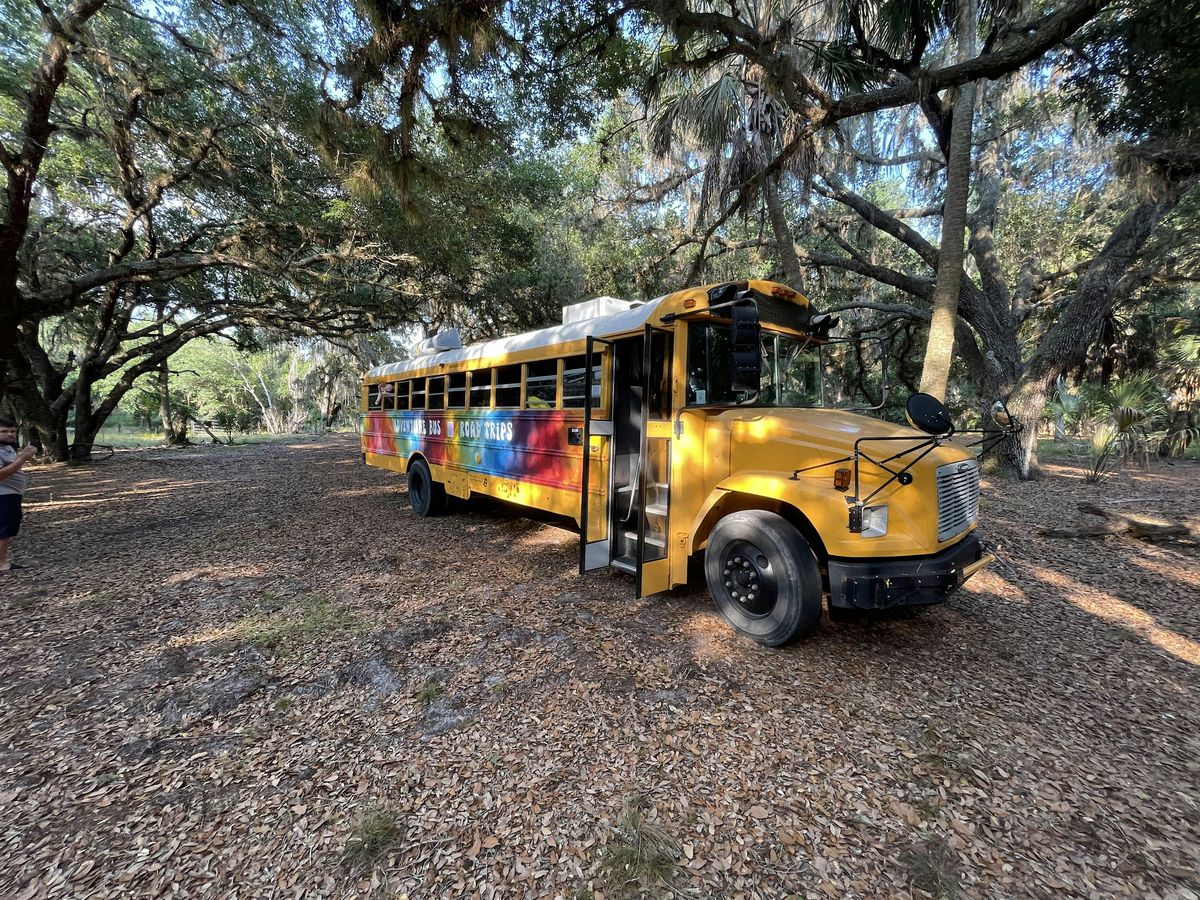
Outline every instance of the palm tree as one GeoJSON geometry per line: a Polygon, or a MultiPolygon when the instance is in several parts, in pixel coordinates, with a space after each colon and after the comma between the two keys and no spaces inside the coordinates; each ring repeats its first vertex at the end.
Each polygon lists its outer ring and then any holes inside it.
{"type": "MultiPolygon", "coordinates": [[[[799,176],[805,183],[811,174],[815,142],[801,141],[801,151],[792,153],[781,166],[772,166],[785,147],[795,142],[806,126],[807,118],[788,108],[772,90],[764,69],[739,57],[722,56],[706,67],[675,69],[673,56],[664,57],[649,81],[647,102],[652,118],[650,151],[661,158],[674,155],[688,159],[699,157],[703,165],[703,182],[695,213],[699,225],[715,202],[723,204],[732,192],[757,180],[756,193],[765,206],[786,282],[799,287],[804,276],[780,192],[781,176],[786,172],[799,176]]],[[[795,4],[762,1],[752,10],[757,32],[765,37],[776,33],[783,24],[809,12],[795,4]]],[[[688,55],[694,57],[703,48],[691,47],[688,55]]]]}
{"type": "Polygon", "coordinates": [[[1160,366],[1160,374],[1170,393],[1170,403],[1165,424],[1165,435],[1159,451],[1165,455],[1182,456],[1189,446],[1200,439],[1200,330],[1189,331],[1187,320],[1183,320],[1175,335],[1165,349],[1160,366]]]}
{"type": "MultiPolygon", "coordinates": [[[[920,384],[922,391],[945,401],[953,350],[956,319],[965,248],[964,239],[970,182],[972,133],[976,93],[974,83],[967,83],[961,88],[954,106],[947,160],[947,186],[943,207],[942,228],[936,278],[932,298],[932,313],[920,384]]],[[[974,57],[976,24],[974,0],[959,0],[957,24],[958,41],[957,62],[964,62],[974,57]]]]}

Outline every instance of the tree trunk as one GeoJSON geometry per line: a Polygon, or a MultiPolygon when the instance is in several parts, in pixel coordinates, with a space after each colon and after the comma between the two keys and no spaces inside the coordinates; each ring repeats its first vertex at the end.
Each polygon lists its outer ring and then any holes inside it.
{"type": "Polygon", "coordinates": [[[28,90],[24,94],[25,103],[16,111],[22,120],[5,161],[5,199],[0,217],[0,396],[8,394],[14,382],[20,382],[22,373],[14,362],[19,352],[21,322],[28,317],[18,285],[20,266],[18,259],[28,231],[35,184],[54,129],[51,113],[57,91],[66,78],[68,61],[79,42],[75,36],[84,32],[83,27],[107,0],[81,0],[63,10],[41,52],[37,68],[31,72],[28,90]]]}
{"type": "Polygon", "coordinates": [[[187,435],[187,426],[188,420],[186,415],[179,417],[175,416],[171,402],[169,386],[169,369],[168,364],[165,360],[158,369],[157,380],[160,410],[160,416],[166,445],[174,447],[179,446],[187,446],[190,442],[187,435]]]}
{"type": "Polygon", "coordinates": [[[16,389],[21,383],[18,379],[9,383],[9,395],[26,430],[37,434],[37,443],[41,446],[43,454],[50,460],[61,462],[69,458],[69,440],[67,432],[68,407],[64,405],[56,408],[47,405],[39,394],[35,394],[33,398],[28,398],[16,389]]]}
{"type": "Polygon", "coordinates": [[[797,290],[802,289],[804,276],[796,253],[794,240],[778,192],[777,178],[773,175],[765,179],[764,188],[766,203],[786,283],[797,290]]]}
{"type": "Polygon", "coordinates": [[[1009,410],[1021,427],[1020,431],[1002,441],[994,453],[995,464],[1000,473],[1026,480],[1031,480],[1040,477],[1037,456],[1037,428],[1039,420],[1048,400],[1053,378],[1045,381],[1024,380],[1008,401],[1009,410]]]}
{"type": "Polygon", "coordinates": [[[1198,178],[1185,172],[1180,180],[1165,182],[1156,194],[1142,199],[1124,215],[1081,280],[1079,288],[1039,343],[1009,403],[1011,409],[1025,429],[1001,449],[1001,466],[1013,470],[1023,479],[1037,477],[1036,426],[1050,396],[1056,379],[1086,358],[1087,349],[1104,318],[1138,283],[1131,270],[1157,225],[1178,205],[1180,200],[1198,178]]]}
{"type": "MultiPolygon", "coordinates": [[[[947,167],[947,180],[937,272],[932,299],[932,314],[921,379],[921,390],[945,401],[950,367],[953,355],[955,324],[963,275],[964,235],[967,223],[967,206],[970,184],[973,123],[976,92],[975,83],[963,84],[953,110],[947,167]]],[[[958,61],[963,62],[974,56],[976,27],[974,2],[967,0],[959,6],[958,35],[958,61]]]]}
{"type": "Polygon", "coordinates": [[[165,439],[169,444],[174,436],[174,423],[171,409],[169,389],[169,371],[165,362],[159,369],[157,376],[157,389],[159,400],[159,415],[165,439]]]}
{"type": "Polygon", "coordinates": [[[105,419],[95,415],[92,394],[92,388],[95,381],[90,362],[85,358],[80,363],[76,380],[73,386],[75,396],[74,409],[74,431],[68,461],[74,463],[90,461],[91,447],[105,419]]]}
{"type": "Polygon", "coordinates": [[[70,456],[70,440],[68,436],[68,408],[64,406],[59,409],[48,409],[40,403],[38,407],[39,413],[25,418],[25,424],[28,431],[37,435],[36,443],[40,446],[45,458],[58,462],[66,462],[70,456]]]}
{"type": "Polygon", "coordinates": [[[335,421],[341,410],[342,406],[341,402],[335,402],[323,418],[323,424],[325,429],[332,429],[335,421]]]}

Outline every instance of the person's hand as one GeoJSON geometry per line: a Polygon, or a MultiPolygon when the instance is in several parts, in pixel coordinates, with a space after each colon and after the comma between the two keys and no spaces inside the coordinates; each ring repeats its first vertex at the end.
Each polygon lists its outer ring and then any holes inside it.
{"type": "Polygon", "coordinates": [[[37,455],[37,449],[31,445],[28,445],[18,453],[18,461],[25,462],[33,458],[37,455]]]}

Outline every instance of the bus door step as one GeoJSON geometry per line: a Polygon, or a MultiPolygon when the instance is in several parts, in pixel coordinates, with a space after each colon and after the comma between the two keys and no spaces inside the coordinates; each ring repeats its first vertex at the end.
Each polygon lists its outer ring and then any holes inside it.
{"type": "Polygon", "coordinates": [[[634,555],[624,555],[613,558],[610,564],[612,567],[628,574],[636,574],[636,561],[634,555]]]}
{"type": "MultiPolygon", "coordinates": [[[[659,548],[666,548],[666,538],[660,534],[650,533],[645,534],[645,541],[648,545],[659,548]]],[[[631,541],[636,544],[639,534],[635,531],[627,531],[623,533],[626,540],[631,541]]]]}

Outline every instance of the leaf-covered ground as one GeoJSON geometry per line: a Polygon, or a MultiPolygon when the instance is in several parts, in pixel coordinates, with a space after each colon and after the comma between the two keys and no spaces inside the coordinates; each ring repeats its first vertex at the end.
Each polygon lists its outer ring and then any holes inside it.
{"type": "Polygon", "coordinates": [[[409,512],[401,476],[363,467],[350,438],[247,447],[128,453],[88,469],[36,469],[17,557],[30,567],[0,580],[0,896],[637,896],[1113,896],[1193,898],[1200,894],[1200,566],[1195,549],[1118,539],[1038,539],[1035,528],[1073,518],[1081,498],[1186,516],[1200,513],[1200,465],[1161,466],[1092,487],[1063,467],[1039,484],[986,483],[983,515],[1004,560],[943,606],[911,615],[823,623],[815,638],[779,651],[763,650],[727,630],[699,587],[638,603],[626,575],[576,576],[574,536],[490,505],[427,521],[409,512]]]}

